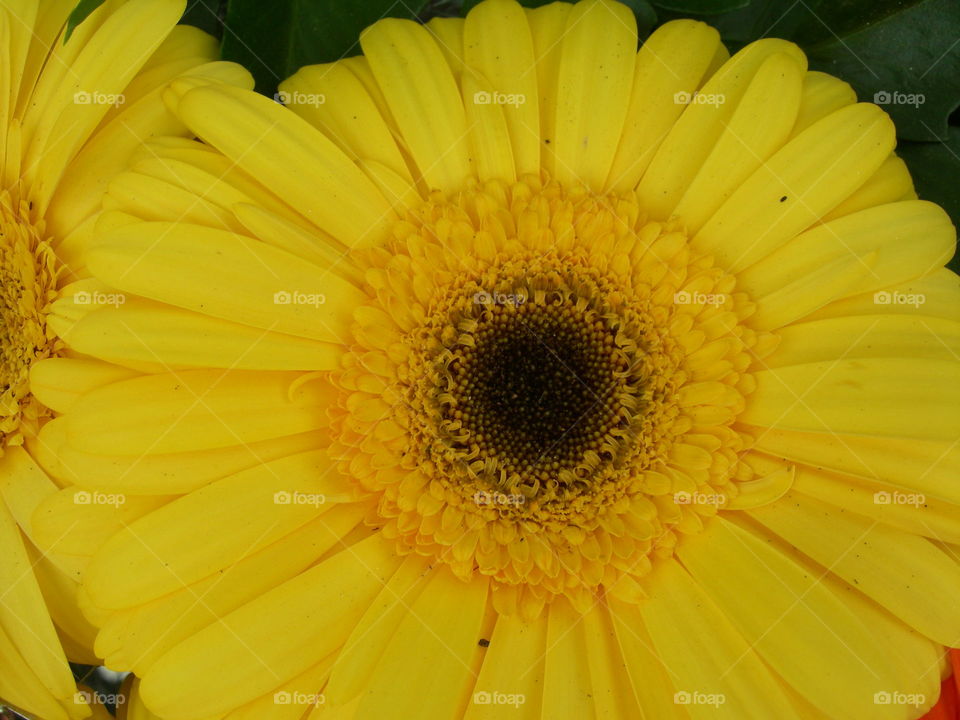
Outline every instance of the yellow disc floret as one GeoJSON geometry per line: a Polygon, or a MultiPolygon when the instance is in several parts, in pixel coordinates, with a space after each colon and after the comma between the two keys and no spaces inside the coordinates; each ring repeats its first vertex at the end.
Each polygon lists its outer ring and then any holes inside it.
{"type": "Polygon", "coordinates": [[[553,182],[528,177],[519,183],[475,185],[449,198],[437,193],[395,225],[390,246],[367,257],[370,303],[356,312],[355,346],[336,382],[343,390],[335,452],[379,503],[374,522],[405,551],[434,556],[466,579],[478,572],[493,577],[500,610],[530,614],[559,593],[582,605],[600,590],[631,597],[655,557],[671,555],[678,534],[701,530],[701,516],[713,514],[738,494],[737,483],[752,479],[752,470],[737,461],[750,440],[731,427],[753,385],[749,368],[773,343],[742,324],[754,307],[710,257],[692,252],[682,227],[647,221],[631,194],[601,196],[563,189],[553,182]]]}
{"type": "Polygon", "coordinates": [[[50,303],[55,299],[58,263],[48,241],[44,239],[43,222],[30,223],[28,205],[16,201],[8,191],[0,192],[0,326],[3,334],[0,338],[0,455],[6,446],[23,444],[25,435],[35,434],[41,418],[50,412],[32,398],[29,392],[29,370],[34,362],[55,353],[57,343],[45,320],[50,303]]]}

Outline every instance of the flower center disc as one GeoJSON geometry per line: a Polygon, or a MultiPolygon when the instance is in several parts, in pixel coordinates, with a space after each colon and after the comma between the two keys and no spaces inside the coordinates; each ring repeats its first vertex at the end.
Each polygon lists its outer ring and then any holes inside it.
{"type": "Polygon", "coordinates": [[[6,446],[22,444],[24,432],[32,433],[36,431],[39,419],[48,412],[29,395],[29,371],[34,361],[47,357],[54,352],[54,345],[45,323],[46,309],[55,295],[57,261],[49,244],[41,240],[43,230],[21,220],[28,215],[28,207],[17,207],[8,192],[0,192],[0,325],[3,333],[0,337],[0,455],[6,446]]]}
{"type": "MultiPolygon", "coordinates": [[[[637,409],[642,406],[642,363],[635,345],[618,346],[616,320],[609,309],[595,308],[592,300],[546,278],[518,278],[502,283],[522,292],[478,292],[458,303],[454,318],[461,334],[449,351],[440,355],[438,371],[441,383],[432,390],[436,400],[434,424],[461,462],[475,467],[474,477],[487,487],[534,499],[543,490],[573,487],[590,482],[599,465],[622,461],[637,409]],[[535,290],[531,287],[557,284],[558,288],[535,290]]],[[[598,289],[580,287],[582,292],[598,289]]]]}
{"type": "Polygon", "coordinates": [[[341,390],[340,410],[333,417],[333,453],[378,503],[369,520],[404,551],[436,557],[465,580],[480,572],[494,579],[494,600],[501,612],[532,615],[560,593],[585,608],[600,591],[631,598],[656,557],[671,555],[679,534],[700,531],[703,517],[715,514],[754,473],[739,457],[750,440],[731,427],[754,383],[748,371],[765,342],[742,322],[753,310],[747,297],[733,292],[735,280],[694,250],[679,227],[646,221],[632,193],[599,197],[534,177],[515,184],[486,183],[447,198],[437,193],[397,222],[387,247],[366,255],[369,304],[356,312],[355,345],[334,381],[341,390]]]}

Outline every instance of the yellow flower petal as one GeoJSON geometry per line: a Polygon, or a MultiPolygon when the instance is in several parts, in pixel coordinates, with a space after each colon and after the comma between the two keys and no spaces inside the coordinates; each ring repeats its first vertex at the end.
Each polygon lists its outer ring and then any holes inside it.
{"type": "Polygon", "coordinates": [[[542,147],[541,160],[544,168],[553,175],[556,171],[557,161],[555,143],[557,124],[559,69],[563,36],[566,32],[567,20],[573,5],[568,3],[555,2],[532,9],[526,9],[536,60],[537,85],[539,90],[538,105],[540,113],[540,136],[542,147]]]}
{"type": "Polygon", "coordinates": [[[122,380],[134,377],[137,373],[131,370],[97,360],[82,358],[48,358],[33,365],[30,372],[32,393],[45,405],[59,412],[66,412],[80,396],[94,389],[122,380]]]}
{"type": "Polygon", "coordinates": [[[407,557],[387,583],[356,625],[332,667],[329,685],[325,690],[326,701],[332,706],[341,706],[360,696],[365,689],[365,685],[400,623],[408,612],[409,607],[423,590],[430,569],[426,560],[415,555],[407,557]]]}
{"type": "Polygon", "coordinates": [[[960,591],[960,567],[955,560],[924,538],[890,528],[792,492],[774,505],[749,511],[750,515],[786,541],[873,599],[916,630],[938,642],[949,645],[960,636],[960,619],[955,611],[954,599],[960,591]]]}
{"type": "Polygon", "coordinates": [[[241,92],[227,85],[197,87],[187,91],[179,101],[176,112],[200,137],[221,151],[248,173],[272,189],[306,218],[347,245],[373,246],[381,242],[392,214],[389,205],[376,188],[334,143],[308,123],[266,97],[241,92]],[[221,123],[224,117],[232,118],[229,124],[221,123]]]}
{"type": "Polygon", "coordinates": [[[937,439],[954,439],[960,432],[960,416],[954,411],[960,401],[959,369],[955,362],[912,360],[897,358],[870,358],[857,360],[843,359],[789,366],[756,372],[757,387],[740,419],[744,422],[770,428],[811,432],[937,439]]]}
{"type": "Polygon", "coordinates": [[[861,187],[822,218],[824,222],[872,207],[898,201],[917,199],[910,173],[905,162],[893,153],[861,187]]]}
{"type": "Polygon", "coordinates": [[[464,61],[468,71],[464,78],[464,100],[469,119],[471,107],[488,98],[475,93],[493,91],[499,95],[490,95],[491,105],[501,108],[508,132],[513,164],[517,176],[540,173],[539,103],[536,73],[531,71],[535,66],[533,42],[524,9],[512,0],[494,0],[479,4],[475,11],[469,13],[464,24],[463,37],[464,61]],[[485,79],[489,86],[480,89],[475,85],[469,90],[466,83],[471,70],[485,79]],[[501,105],[500,97],[508,101],[501,105]]]}
{"type": "Polygon", "coordinates": [[[893,148],[895,141],[894,127],[889,118],[874,105],[863,103],[841,109],[819,121],[785,145],[741,185],[695,236],[693,243],[700,250],[713,253],[720,265],[735,272],[766,256],[813,223],[862,185],[882,163],[893,148]]]}
{"type": "Polygon", "coordinates": [[[399,622],[394,633],[369,677],[366,689],[358,708],[358,717],[414,717],[419,713],[426,717],[454,716],[474,682],[476,661],[483,651],[478,642],[487,602],[487,579],[480,577],[465,585],[444,567],[433,571],[423,590],[410,605],[409,610],[399,622]]]}
{"type": "Polygon", "coordinates": [[[682,218],[689,232],[695,233],[748,177],[783,144],[793,126],[800,103],[801,83],[805,67],[792,56],[784,53],[774,53],[761,64],[715,144],[675,208],[674,213],[682,218]]]}
{"type": "Polygon", "coordinates": [[[102,608],[113,609],[131,606],[150,601],[210,575],[273,543],[337,504],[354,497],[353,486],[333,469],[324,451],[314,451],[262,464],[218,481],[185,496],[142,518],[111,538],[94,556],[84,575],[84,585],[92,601],[102,608]],[[119,587],[113,580],[120,571],[126,574],[128,580],[119,587]]]}
{"type": "Polygon", "coordinates": [[[363,296],[354,286],[336,274],[328,273],[287,252],[245,237],[210,228],[176,223],[151,223],[120,227],[105,235],[86,256],[91,268],[102,279],[121,290],[227,320],[239,320],[249,326],[330,342],[339,342],[346,337],[350,313],[363,296]]]}
{"type": "Polygon", "coordinates": [[[380,111],[360,80],[341,63],[305,66],[279,85],[282,99],[286,97],[288,107],[320,130],[354,161],[371,160],[385,165],[408,181],[412,181],[411,173],[380,111]]]}
{"type": "Polygon", "coordinates": [[[555,135],[551,138],[555,154],[554,174],[561,182],[573,184],[580,183],[598,191],[603,187],[612,165],[626,118],[636,58],[637,35],[635,15],[625,6],[608,0],[585,0],[572,6],[561,42],[557,81],[555,135]],[[598,46],[596,36],[603,36],[604,42],[598,46]]]}
{"type": "Polygon", "coordinates": [[[955,246],[956,232],[946,213],[937,205],[921,201],[907,201],[876,206],[813,227],[738,274],[738,286],[758,298],[774,293],[787,284],[809,276],[830,263],[846,259],[861,267],[865,274],[862,280],[852,285],[844,295],[876,290],[924,275],[948,260],[955,246]],[[872,253],[877,255],[870,265],[863,258],[872,253]]]}
{"type": "Polygon", "coordinates": [[[672,20],[657,28],[643,43],[637,55],[629,106],[621,137],[606,184],[608,190],[625,191],[635,187],[654,156],[658,147],[686,106],[677,100],[693,94],[702,83],[718,53],[725,53],[718,31],[704,23],[691,20],[672,20]]]}
{"type": "Polygon", "coordinates": [[[157,660],[187,638],[214,623],[220,618],[301,573],[333,547],[359,523],[366,508],[356,505],[345,505],[334,508],[268,545],[205,578],[181,587],[168,595],[112,614],[97,638],[96,648],[108,666],[128,667],[141,675],[146,675],[157,660]]]}
{"type": "Polygon", "coordinates": [[[796,121],[790,137],[796,136],[816,122],[843,107],[856,103],[857,99],[855,91],[849,84],[831,75],[816,71],[809,71],[804,78],[801,103],[796,121]]]}
{"type": "MultiPolygon", "coordinates": [[[[765,538],[720,517],[707,533],[700,534],[678,548],[679,560],[743,635],[757,653],[805,699],[826,713],[856,715],[876,693],[899,685],[898,669],[885,654],[886,650],[852,612],[846,603],[821,584],[819,575],[811,574],[769,544],[765,538]],[[777,579],[768,583],[771,574],[777,579]]],[[[892,707],[876,717],[900,718],[900,709],[892,707]]],[[[914,692],[916,688],[903,687],[900,692],[914,692]]]]}
{"type": "Polygon", "coordinates": [[[313,382],[296,397],[291,397],[292,385],[300,377],[298,373],[192,370],[177,374],[145,376],[117,383],[94,391],[80,399],[66,420],[67,441],[77,450],[93,453],[134,456],[226,447],[304,432],[326,426],[324,391],[313,382]],[[130,406],[137,408],[137,417],[130,417],[130,406]]]}
{"type": "Polygon", "coordinates": [[[706,591],[675,561],[671,559],[659,563],[648,586],[649,598],[640,604],[639,608],[655,648],[675,684],[674,703],[690,704],[695,696],[703,716],[730,718],[800,718],[799,710],[788,696],[786,689],[717,606],[706,591]],[[702,642],[703,637],[711,637],[711,643],[702,642]]]}
{"type": "Polygon", "coordinates": [[[201,720],[217,715],[273,690],[277,685],[314,665],[343,643],[369,603],[399,564],[395,554],[379,537],[375,536],[343,550],[291,580],[274,588],[183,641],[157,661],[142,680],[142,695],[147,706],[161,716],[175,715],[186,720],[201,720]]]}
{"type": "Polygon", "coordinates": [[[542,719],[543,689],[543,670],[547,648],[547,623],[543,618],[527,624],[516,616],[500,615],[497,620],[484,655],[483,663],[476,681],[474,693],[488,693],[497,692],[504,696],[512,696],[518,699],[515,703],[496,706],[489,704],[479,704],[477,700],[484,700],[486,695],[474,695],[464,715],[464,720],[495,720],[509,711],[509,715],[520,720],[538,720],[542,719]],[[523,668],[523,672],[517,672],[517,668],[523,668]]]}
{"type": "Polygon", "coordinates": [[[396,122],[402,132],[420,175],[430,189],[452,190],[460,186],[470,173],[470,159],[466,141],[467,129],[462,99],[452,74],[435,40],[425,28],[409,20],[386,19],[368,28],[361,34],[360,43],[372,71],[396,122]]]}
{"type": "MultiPolygon", "coordinates": [[[[0,626],[24,661],[51,695],[60,700],[72,698],[75,688],[62,648],[49,615],[17,525],[4,502],[0,507],[0,546],[4,547],[5,561],[0,567],[0,584],[4,589],[3,601],[0,605],[0,626]]],[[[3,473],[16,471],[10,464],[17,461],[17,454],[12,457],[3,457],[3,473]]]]}
{"type": "MultiPolygon", "coordinates": [[[[110,307],[88,314],[70,330],[71,346],[79,352],[95,351],[102,358],[123,364],[144,363],[159,363],[169,367],[205,367],[266,370],[331,370],[336,368],[342,351],[337,345],[281,333],[261,330],[162,304],[131,297],[130,301],[115,308],[110,307]]],[[[116,369],[113,380],[125,379],[129,374],[116,369]]]]}
{"type": "Polygon", "coordinates": [[[951,480],[960,470],[960,447],[955,446],[952,439],[938,441],[908,438],[873,437],[850,435],[829,435],[770,429],[754,429],[757,436],[754,446],[771,455],[797,461],[814,467],[823,468],[912,489],[960,505],[960,489],[951,480]]]}
{"type": "Polygon", "coordinates": [[[587,717],[593,712],[592,691],[586,645],[583,635],[576,630],[579,616],[566,599],[561,598],[551,604],[548,611],[546,647],[550,650],[545,655],[543,675],[543,717],[561,717],[565,714],[575,717],[587,717]]]}
{"type": "Polygon", "coordinates": [[[675,701],[674,676],[656,651],[645,627],[637,605],[612,600],[609,604],[610,612],[621,650],[625,667],[631,679],[632,687],[644,714],[665,720],[682,720],[687,717],[685,707],[675,701]]]}
{"type": "Polygon", "coordinates": [[[664,139],[637,187],[638,195],[655,219],[668,219],[729,122],[754,76],[768,57],[780,53],[790,56],[805,69],[806,60],[802,52],[792,43],[774,39],[764,39],[749,45],[729,59],[699,90],[700,101],[691,101],[664,139]]]}

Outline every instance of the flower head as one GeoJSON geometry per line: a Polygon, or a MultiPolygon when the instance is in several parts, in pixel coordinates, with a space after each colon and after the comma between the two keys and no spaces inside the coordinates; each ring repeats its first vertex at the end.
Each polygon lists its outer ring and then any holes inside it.
{"type": "Polygon", "coordinates": [[[64,362],[76,371],[71,378],[83,384],[111,381],[124,370],[90,358],[66,360],[67,351],[50,319],[51,308],[71,281],[87,276],[80,254],[90,241],[104,188],[144,138],[156,134],[187,135],[187,130],[162,103],[163,86],[175,77],[245,82],[245,70],[223,63],[210,63],[217,52],[212,38],[190,27],[175,27],[185,4],[166,0],[134,0],[104,5],[90,15],[66,41],[64,32],[70,3],[4,3],[0,8],[0,253],[0,552],[4,558],[0,568],[0,699],[32,717],[54,720],[87,717],[92,710],[78,693],[67,661],[99,663],[91,648],[96,631],[76,606],[82,563],[78,557],[50,556],[40,546],[31,519],[34,508],[60,488],[39,467],[35,458],[46,451],[38,434],[57,409],[63,409],[72,398],[61,393],[64,362]],[[35,374],[41,360],[50,373],[35,374]]]}
{"type": "Polygon", "coordinates": [[[75,388],[76,402],[41,431],[54,477],[126,499],[124,507],[80,509],[52,496],[34,516],[53,552],[78,552],[74,538],[56,543],[58,527],[97,527],[102,542],[83,573],[83,593],[100,627],[96,647],[111,666],[137,672],[145,705],[161,717],[184,719],[302,712],[304,703],[356,718],[489,716],[487,705],[523,706],[531,718],[664,717],[723,706],[732,718],[903,717],[880,693],[909,693],[925,708],[937,697],[938,660],[960,632],[954,607],[960,571],[949,544],[960,541],[956,490],[956,276],[941,268],[954,248],[954,229],[941,209],[916,199],[886,115],[833,77],[808,71],[803,54],[790,43],[767,38],[729,57],[712,28],[692,21],[668,22],[639,47],[632,12],[606,0],[525,10],[506,0],[486,0],[462,20],[380,21],[362,35],[363,56],[301,70],[281,86],[289,108],[235,87],[175,82],[166,96],[171,109],[202,141],[154,140],[110,189],[98,235],[83,258],[102,289],[125,296],[122,306],[92,309],[61,298],[53,308],[58,328],[71,349],[127,369],[116,381],[75,388]]]}

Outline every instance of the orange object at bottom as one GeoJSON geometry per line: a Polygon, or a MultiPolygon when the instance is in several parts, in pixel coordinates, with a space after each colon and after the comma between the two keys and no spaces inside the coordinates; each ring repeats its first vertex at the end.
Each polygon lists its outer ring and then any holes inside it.
{"type": "Polygon", "coordinates": [[[953,674],[943,681],[939,701],[921,720],[960,720],[960,650],[954,649],[951,653],[951,661],[953,668],[953,674]]]}

